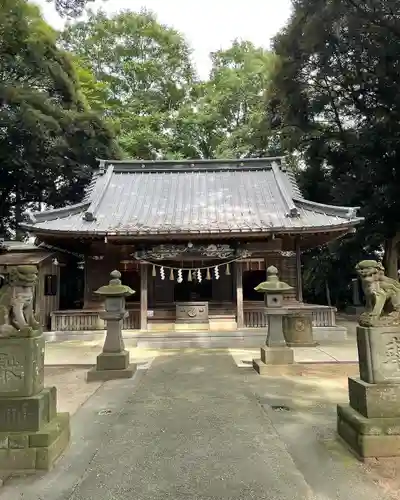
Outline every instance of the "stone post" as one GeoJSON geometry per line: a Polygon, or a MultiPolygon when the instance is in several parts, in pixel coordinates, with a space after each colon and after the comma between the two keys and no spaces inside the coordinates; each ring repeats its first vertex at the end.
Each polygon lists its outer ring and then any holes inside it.
{"type": "Polygon", "coordinates": [[[348,378],[349,404],[337,406],[337,430],[339,435],[347,444],[359,459],[400,456],[400,288],[400,284],[384,275],[382,265],[374,261],[361,261],[356,268],[361,278],[366,301],[366,311],[361,315],[357,329],[357,343],[359,360],[360,378],[348,378]]]}
{"type": "Polygon", "coordinates": [[[45,343],[41,328],[34,315],[33,308],[34,288],[37,282],[38,272],[36,266],[21,265],[9,268],[9,282],[0,289],[0,469],[12,472],[40,469],[48,470],[68,445],[70,437],[69,413],[57,413],[57,398],[56,387],[44,388],[44,365],[45,343]]]}
{"type": "Polygon", "coordinates": [[[95,293],[105,299],[105,310],[100,313],[100,318],[106,320],[106,336],[103,348],[103,352],[97,356],[97,362],[95,367],[88,371],[87,376],[87,381],[103,381],[124,378],[131,378],[136,370],[136,365],[129,363],[129,351],[125,350],[124,342],[122,336],[122,329],[123,319],[129,314],[125,309],[125,297],[135,293],[131,288],[122,284],[120,279],[121,273],[116,270],[111,272],[111,279],[108,285],[100,287],[95,293]]]}
{"type": "Polygon", "coordinates": [[[353,279],[352,280],[352,296],[353,306],[359,307],[357,306],[362,306],[360,298],[359,282],[357,278],[353,279]]]}
{"type": "Polygon", "coordinates": [[[266,340],[266,346],[261,348],[261,360],[253,360],[253,368],[261,375],[268,365],[281,365],[292,364],[294,361],[294,354],[292,349],[287,346],[284,336],[283,329],[283,317],[288,314],[288,310],[283,306],[283,295],[294,288],[285,283],[280,281],[277,275],[278,271],[276,267],[270,266],[267,270],[267,280],[256,287],[255,290],[265,294],[265,298],[266,312],[268,320],[268,332],[266,340]]]}

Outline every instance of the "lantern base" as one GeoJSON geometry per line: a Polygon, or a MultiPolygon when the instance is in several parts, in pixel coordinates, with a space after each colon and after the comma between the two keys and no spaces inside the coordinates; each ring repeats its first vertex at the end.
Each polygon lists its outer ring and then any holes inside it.
{"type": "Polygon", "coordinates": [[[114,353],[104,352],[97,356],[97,365],[87,372],[87,381],[102,381],[125,378],[131,378],[136,370],[136,365],[129,363],[129,352],[125,350],[123,351],[114,353]]]}
{"type": "Polygon", "coordinates": [[[268,365],[288,365],[294,363],[294,353],[292,349],[288,347],[263,347],[260,349],[261,359],[258,360],[254,359],[253,362],[253,367],[257,372],[257,373],[261,374],[267,369],[268,365]]]}
{"type": "Polygon", "coordinates": [[[86,377],[87,382],[102,381],[106,381],[120,379],[125,379],[132,378],[135,373],[137,368],[137,364],[130,364],[126,369],[116,370],[98,370],[97,367],[93,367],[92,369],[87,372],[86,377]]]}

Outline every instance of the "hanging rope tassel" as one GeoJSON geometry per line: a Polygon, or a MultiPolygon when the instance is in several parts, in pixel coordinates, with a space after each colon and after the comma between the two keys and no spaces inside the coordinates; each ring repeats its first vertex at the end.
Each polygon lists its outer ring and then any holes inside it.
{"type": "Polygon", "coordinates": [[[160,270],[160,274],[161,280],[165,280],[165,272],[164,267],[161,267],[160,270]]]}
{"type": "Polygon", "coordinates": [[[174,272],[172,268],[171,267],[170,272],[169,278],[172,282],[174,279],[174,272]]]}
{"type": "Polygon", "coordinates": [[[178,272],[177,282],[180,283],[182,283],[183,279],[182,273],[182,269],[179,269],[178,272]]]}
{"type": "Polygon", "coordinates": [[[230,267],[229,262],[226,266],[225,274],[228,275],[232,274],[230,272],[230,267]]]}
{"type": "Polygon", "coordinates": [[[153,265],[152,272],[152,276],[155,277],[156,277],[156,267],[157,266],[153,265]]]}
{"type": "Polygon", "coordinates": [[[206,277],[207,280],[210,280],[211,279],[210,270],[211,269],[207,268],[206,277]]]}
{"type": "Polygon", "coordinates": [[[190,269],[188,272],[188,276],[187,281],[192,281],[192,272],[190,269]]]}
{"type": "Polygon", "coordinates": [[[201,283],[202,281],[202,274],[200,269],[198,269],[197,272],[197,279],[198,283],[201,283]]]}

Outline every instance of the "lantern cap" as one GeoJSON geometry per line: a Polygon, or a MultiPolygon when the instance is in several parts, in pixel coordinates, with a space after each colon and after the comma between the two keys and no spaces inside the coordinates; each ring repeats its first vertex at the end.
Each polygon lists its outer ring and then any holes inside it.
{"type": "Polygon", "coordinates": [[[285,282],[279,280],[278,275],[278,270],[275,266],[271,266],[267,268],[267,280],[261,283],[254,288],[254,290],[263,293],[267,293],[282,294],[293,289],[294,288],[285,282]]]}
{"type": "Polygon", "coordinates": [[[101,287],[94,292],[97,294],[106,297],[124,297],[129,296],[135,293],[129,286],[123,285],[120,279],[122,274],[117,270],[115,270],[110,273],[110,278],[109,284],[101,287]]]}

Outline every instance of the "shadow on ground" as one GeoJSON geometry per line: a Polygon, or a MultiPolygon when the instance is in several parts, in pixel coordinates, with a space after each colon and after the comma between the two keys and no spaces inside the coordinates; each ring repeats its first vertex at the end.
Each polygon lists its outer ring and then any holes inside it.
{"type": "Polygon", "coordinates": [[[254,395],[284,442],[295,463],[314,491],[333,499],[345,498],[346,490],[343,472],[355,486],[366,478],[382,488],[382,494],[395,499],[400,498],[400,458],[373,460],[368,463],[361,463],[354,457],[343,442],[336,435],[336,404],[348,402],[347,377],[358,377],[358,364],[340,364],[334,365],[314,364],[289,367],[271,367],[269,375],[258,376],[250,368],[241,368],[248,388],[254,395]]]}

